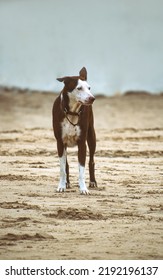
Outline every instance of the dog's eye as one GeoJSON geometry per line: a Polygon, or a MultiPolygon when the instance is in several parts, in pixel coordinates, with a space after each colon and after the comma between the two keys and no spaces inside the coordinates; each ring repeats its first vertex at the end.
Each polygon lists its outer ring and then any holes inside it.
{"type": "Polygon", "coordinates": [[[77,90],[80,90],[78,91],[82,90],[82,87],[78,87],[77,90]]]}
{"type": "Polygon", "coordinates": [[[89,91],[91,88],[92,87],[88,87],[89,91]]]}

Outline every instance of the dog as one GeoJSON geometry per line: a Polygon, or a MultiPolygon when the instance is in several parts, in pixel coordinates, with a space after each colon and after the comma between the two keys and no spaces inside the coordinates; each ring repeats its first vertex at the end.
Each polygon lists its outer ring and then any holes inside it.
{"type": "Polygon", "coordinates": [[[89,84],[87,82],[87,71],[84,66],[80,71],[78,76],[66,76],[61,78],[57,78],[58,81],[64,83],[63,89],[59,95],[54,102],[53,107],[52,114],[54,135],[56,139],[57,143],[57,147],[60,164],[60,179],[57,191],[62,192],[66,191],[66,188],[70,188],[69,173],[69,166],[67,160],[67,147],[71,147],[78,146],[79,179],[79,188],[81,194],[89,194],[89,191],[85,183],[85,173],[86,151],[86,141],[89,148],[89,163],[90,187],[98,187],[95,178],[95,168],[94,157],[96,146],[96,136],[94,126],[94,119],[92,107],[95,98],[91,92],[89,84]]]}

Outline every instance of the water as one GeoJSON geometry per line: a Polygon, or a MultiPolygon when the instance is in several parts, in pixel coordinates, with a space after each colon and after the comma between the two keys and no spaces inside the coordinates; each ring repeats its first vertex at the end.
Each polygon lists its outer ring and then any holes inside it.
{"type": "Polygon", "coordinates": [[[77,75],[79,70],[84,66],[87,66],[89,82],[94,93],[102,93],[110,95],[119,92],[123,92],[127,90],[147,90],[153,92],[158,92],[163,91],[163,18],[162,14],[163,10],[163,1],[159,0],[86,0],[79,1],[75,0],[45,0],[0,0],[0,84],[4,85],[35,89],[59,91],[62,87],[60,83],[56,81],[56,77],[67,75],[77,75]]]}

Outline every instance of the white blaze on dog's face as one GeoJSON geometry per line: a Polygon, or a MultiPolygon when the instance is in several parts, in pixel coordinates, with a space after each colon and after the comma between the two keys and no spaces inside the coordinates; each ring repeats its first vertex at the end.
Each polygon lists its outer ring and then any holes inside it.
{"type": "Polygon", "coordinates": [[[88,83],[87,82],[80,79],[79,79],[76,87],[72,92],[68,92],[69,98],[70,98],[70,102],[78,102],[82,104],[83,105],[90,105],[94,102],[95,98],[92,94],[90,90],[90,87],[88,83]]]}

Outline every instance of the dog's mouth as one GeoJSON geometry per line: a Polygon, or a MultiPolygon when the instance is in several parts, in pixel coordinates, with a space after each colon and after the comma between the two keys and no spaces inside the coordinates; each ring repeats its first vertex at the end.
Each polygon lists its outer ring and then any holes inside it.
{"type": "Polygon", "coordinates": [[[89,102],[88,102],[80,102],[80,104],[84,106],[89,106],[93,104],[89,102]]]}
{"type": "Polygon", "coordinates": [[[95,99],[95,97],[90,97],[88,100],[84,101],[79,101],[80,104],[85,106],[89,106],[92,105],[95,99]]]}
{"type": "Polygon", "coordinates": [[[79,101],[80,105],[85,106],[91,106],[93,104],[89,102],[80,102],[79,101]]]}

